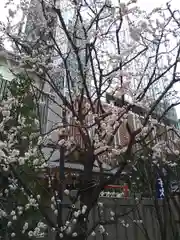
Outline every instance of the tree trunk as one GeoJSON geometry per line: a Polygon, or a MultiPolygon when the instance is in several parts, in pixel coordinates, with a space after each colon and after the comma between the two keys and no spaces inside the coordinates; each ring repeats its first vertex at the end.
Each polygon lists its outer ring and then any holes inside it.
{"type": "MultiPolygon", "coordinates": [[[[93,156],[90,151],[87,155],[87,160],[84,165],[84,175],[81,181],[81,183],[79,195],[80,204],[80,208],[81,210],[84,205],[88,208],[87,209],[85,213],[80,215],[77,219],[77,223],[73,226],[73,230],[72,232],[71,234],[63,236],[63,240],[85,240],[89,237],[87,236],[88,230],[88,218],[89,214],[93,208],[99,196],[100,192],[101,191],[100,186],[96,185],[94,180],[93,179],[93,170],[92,172],[93,166],[93,156]],[[73,233],[77,233],[77,236],[72,236],[72,234],[73,233]]],[[[74,216],[72,216],[67,220],[71,223],[74,218],[74,216]]],[[[57,240],[62,240],[57,234],[56,239],[57,240]]]]}

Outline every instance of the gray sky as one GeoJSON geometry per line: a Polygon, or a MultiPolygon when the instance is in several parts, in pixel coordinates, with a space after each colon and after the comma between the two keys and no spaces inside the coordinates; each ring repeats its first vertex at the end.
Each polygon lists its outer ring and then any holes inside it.
{"type": "MultiPolygon", "coordinates": [[[[158,7],[166,3],[169,0],[165,1],[167,0],[137,0],[138,4],[144,9],[148,11],[154,8],[154,7],[158,7]]],[[[8,14],[8,10],[6,9],[4,9],[4,5],[7,0],[0,0],[0,21],[5,21],[8,14]]],[[[171,2],[173,7],[174,6],[177,10],[177,8],[180,9],[180,0],[172,0],[171,2]]],[[[19,0],[15,0],[13,1],[14,5],[19,3],[21,1],[19,0]]],[[[125,3],[128,0],[124,0],[125,3]]],[[[18,18],[20,17],[18,16],[17,16],[18,18]]]]}
{"type": "MultiPolygon", "coordinates": [[[[166,4],[167,1],[165,0],[137,0],[138,3],[143,9],[147,11],[151,11],[154,7],[159,7],[165,4],[166,4]]],[[[4,8],[4,3],[5,5],[6,0],[0,0],[0,21],[6,21],[8,14],[8,10],[4,8]]],[[[173,8],[178,9],[180,10],[180,0],[171,0],[171,4],[173,8]]],[[[175,109],[177,110],[178,118],[180,118],[180,106],[179,106],[175,109]]],[[[13,2],[15,6],[17,4],[21,1],[19,0],[14,0],[13,2]]],[[[17,21],[21,18],[20,12],[16,17],[17,21]]],[[[180,98],[180,84],[178,84],[179,96],[180,98]]],[[[124,0],[125,3],[128,0],[124,0]]]]}

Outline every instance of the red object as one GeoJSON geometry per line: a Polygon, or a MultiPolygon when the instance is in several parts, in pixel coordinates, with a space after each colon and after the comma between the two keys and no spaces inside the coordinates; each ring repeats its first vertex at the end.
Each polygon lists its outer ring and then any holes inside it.
{"type": "Polygon", "coordinates": [[[122,185],[109,185],[105,186],[105,189],[118,189],[123,188],[123,190],[125,198],[129,197],[128,196],[128,185],[120,186],[122,185]]]}

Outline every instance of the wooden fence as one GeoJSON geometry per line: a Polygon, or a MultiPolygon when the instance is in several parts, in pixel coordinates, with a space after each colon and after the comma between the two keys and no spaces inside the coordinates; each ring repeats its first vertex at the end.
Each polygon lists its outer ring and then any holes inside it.
{"type": "MultiPolygon", "coordinates": [[[[111,219],[110,213],[111,211],[121,216],[118,221],[114,221],[117,223],[106,225],[105,227],[107,234],[103,235],[98,232],[94,238],[94,239],[101,240],[175,240],[180,239],[179,222],[179,215],[177,211],[171,201],[170,205],[166,202],[162,200],[157,201],[146,199],[139,201],[134,200],[130,199],[118,199],[116,200],[104,199],[104,210],[103,217],[105,222],[111,219]]],[[[92,222],[95,222],[99,217],[97,212],[98,211],[94,209],[91,216],[92,222]]]]}
{"type": "MultiPolygon", "coordinates": [[[[168,203],[164,200],[155,201],[151,199],[144,199],[140,201],[133,199],[117,199],[101,198],[100,200],[103,204],[103,212],[98,211],[97,205],[92,211],[89,218],[89,228],[95,225],[100,218],[101,213],[101,222],[109,222],[111,217],[111,212],[113,212],[121,217],[114,223],[105,225],[106,234],[101,234],[97,228],[95,236],[89,236],[87,240],[180,240],[180,220],[179,222],[180,213],[179,208],[175,208],[172,202],[168,203]]],[[[54,240],[54,233],[49,232],[50,236],[45,239],[50,240],[54,240]]],[[[65,208],[63,216],[67,215],[65,208]]]]}

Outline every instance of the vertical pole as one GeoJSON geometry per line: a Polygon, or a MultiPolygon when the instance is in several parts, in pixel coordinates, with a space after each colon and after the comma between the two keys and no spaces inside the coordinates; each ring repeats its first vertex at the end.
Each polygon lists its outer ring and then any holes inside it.
{"type": "Polygon", "coordinates": [[[124,185],[123,188],[124,195],[127,200],[128,194],[128,185],[124,185]]]}
{"type": "MultiPolygon", "coordinates": [[[[59,229],[62,225],[63,227],[63,201],[64,189],[65,173],[64,169],[65,155],[65,149],[63,145],[61,147],[60,145],[60,150],[59,167],[59,177],[60,183],[59,181],[58,198],[58,215],[57,217],[58,225],[59,229]]],[[[66,112],[64,109],[62,115],[62,119],[63,127],[64,127],[66,123],[66,112]]],[[[59,140],[64,139],[65,137],[65,135],[61,135],[60,137],[59,135],[59,140]]],[[[56,240],[59,239],[58,233],[56,236],[56,240]]]]}
{"type": "MultiPolygon", "coordinates": [[[[61,147],[60,145],[60,150],[59,167],[59,180],[60,180],[58,192],[59,201],[58,206],[58,215],[57,220],[58,226],[60,229],[62,225],[63,227],[63,201],[64,191],[65,173],[64,169],[65,155],[65,149],[63,145],[61,147]]],[[[66,109],[62,109],[62,122],[63,128],[65,127],[67,123],[66,120],[66,109]]],[[[66,74],[64,75],[63,86],[64,96],[66,96],[66,74]]],[[[59,140],[60,140],[66,137],[65,134],[60,136],[59,135],[59,140]]],[[[58,240],[60,239],[58,233],[56,235],[56,240],[58,240]]]]}

